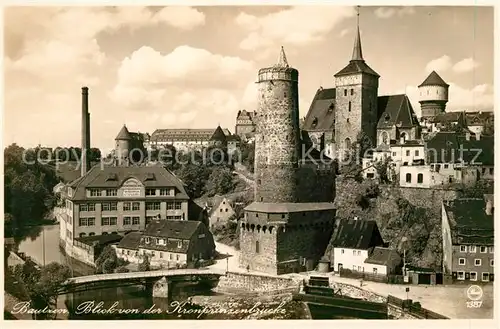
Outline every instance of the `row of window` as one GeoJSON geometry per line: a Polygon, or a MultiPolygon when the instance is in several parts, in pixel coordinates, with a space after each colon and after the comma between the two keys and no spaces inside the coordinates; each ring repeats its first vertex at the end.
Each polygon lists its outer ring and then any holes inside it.
{"type": "MultiPolygon", "coordinates": [[[[121,252],[121,254],[125,255],[125,254],[129,256],[133,254],[134,256],[138,256],[140,252],[136,251],[126,250],[122,249],[121,252]]],[[[169,258],[170,260],[174,260],[174,254],[170,253],[166,253],[169,254],[169,258]]],[[[176,261],[180,260],[180,255],[177,254],[175,258],[176,261]]],[[[163,258],[163,252],[159,252],[159,258],[163,258]]],[[[154,258],[155,255],[155,252],[153,251],[152,250],[151,254],[154,258]]]]}
{"type": "MultiPolygon", "coordinates": [[[[417,183],[422,184],[423,182],[423,174],[421,173],[420,172],[417,176],[417,183]]],[[[407,173],[406,176],[406,183],[411,183],[412,181],[412,175],[411,173],[407,173]]]]}
{"type": "Polygon", "coordinates": [[[486,252],[493,253],[494,251],[494,247],[492,246],[486,247],[488,246],[480,246],[477,249],[476,246],[472,246],[461,245],[460,248],[460,252],[464,253],[468,251],[470,253],[476,253],[479,248],[480,253],[488,253],[486,252]]]}
{"type": "MultiPolygon", "coordinates": [[[[85,237],[86,235],[87,234],[83,232],[78,235],[81,237],[85,237]]],[[[95,233],[94,232],[90,232],[89,234],[88,232],[88,236],[95,236],[95,233]]],[[[102,235],[106,235],[109,233],[107,232],[102,232],[102,235]]],[[[108,234],[117,234],[116,230],[115,232],[111,232],[108,234]]]]}
{"type": "MultiPolygon", "coordinates": [[[[353,256],[357,256],[355,255],[359,256],[361,255],[361,251],[357,250],[353,250],[353,256]]],[[[344,254],[344,249],[341,249],[341,254],[344,254]]]]}
{"type": "MultiPolygon", "coordinates": [[[[487,282],[490,281],[490,273],[488,272],[482,272],[481,279],[481,281],[487,282]]],[[[469,280],[474,281],[478,281],[477,272],[470,272],[469,275],[469,280]]],[[[457,274],[457,279],[460,280],[465,280],[465,272],[463,271],[458,271],[457,274]]]]}
{"type": "MultiPolygon", "coordinates": [[[[140,210],[140,202],[123,202],[123,211],[136,211],[140,210]]],[[[111,202],[109,203],[102,203],[101,206],[102,211],[116,211],[118,203],[116,202],[111,202]]],[[[90,212],[95,211],[96,207],[96,203],[86,203],[84,204],[80,204],[80,211],[84,212],[89,210],[90,212]]],[[[167,210],[178,210],[182,209],[182,202],[167,202],[166,204],[167,210]]],[[[160,210],[161,204],[160,202],[146,202],[146,210],[160,210]]]]}
{"type": "Polygon", "coordinates": [[[90,193],[90,196],[94,197],[103,196],[117,196],[117,189],[103,189],[105,190],[97,189],[89,189],[90,193]]]}
{"type": "Polygon", "coordinates": [[[146,191],[146,196],[175,196],[175,190],[173,189],[157,189],[147,188],[146,191]]]}
{"type": "MultiPolygon", "coordinates": [[[[474,259],[474,265],[477,266],[481,266],[482,264],[482,260],[480,259],[474,259]]],[[[460,258],[458,259],[459,265],[466,265],[466,259],[464,258],[460,258]]],[[[492,259],[490,259],[490,266],[493,267],[494,267],[494,260],[492,259]]]]}
{"type": "MultiPolygon", "coordinates": [[[[148,244],[152,242],[156,244],[156,245],[165,246],[166,246],[167,242],[167,239],[159,238],[155,238],[145,237],[145,243],[148,244]]],[[[177,248],[182,248],[182,240],[178,240],[180,241],[177,241],[177,248]]]]}

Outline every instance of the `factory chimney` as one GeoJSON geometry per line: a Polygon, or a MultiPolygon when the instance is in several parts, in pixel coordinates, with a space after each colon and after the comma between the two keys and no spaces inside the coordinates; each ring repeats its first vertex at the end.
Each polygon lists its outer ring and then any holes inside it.
{"type": "Polygon", "coordinates": [[[82,130],[81,135],[81,176],[84,176],[87,172],[90,166],[89,156],[90,144],[90,115],[88,109],[88,87],[82,87],[82,124],[81,126],[82,130]]]}

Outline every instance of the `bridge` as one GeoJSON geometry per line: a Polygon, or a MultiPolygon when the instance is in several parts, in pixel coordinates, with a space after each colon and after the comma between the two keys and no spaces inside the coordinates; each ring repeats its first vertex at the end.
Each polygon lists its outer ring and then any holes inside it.
{"type": "Polygon", "coordinates": [[[59,294],[78,292],[96,289],[101,289],[133,285],[145,285],[152,284],[164,278],[170,282],[188,282],[211,281],[217,279],[227,273],[223,270],[213,269],[172,269],[168,270],[159,270],[139,272],[114,273],[108,274],[101,274],[77,277],[71,278],[62,284],[59,294]]]}

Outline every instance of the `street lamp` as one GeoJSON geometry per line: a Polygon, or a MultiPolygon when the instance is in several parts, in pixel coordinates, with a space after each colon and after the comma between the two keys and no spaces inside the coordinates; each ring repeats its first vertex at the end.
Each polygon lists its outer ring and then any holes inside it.
{"type": "Polygon", "coordinates": [[[226,253],[226,275],[228,272],[228,263],[229,255],[230,254],[226,253]]]}

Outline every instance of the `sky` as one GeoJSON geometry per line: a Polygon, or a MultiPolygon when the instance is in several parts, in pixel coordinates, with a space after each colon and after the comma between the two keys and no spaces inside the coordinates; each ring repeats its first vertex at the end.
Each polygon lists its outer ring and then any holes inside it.
{"type": "MultiPolygon", "coordinates": [[[[89,108],[91,115],[91,146],[110,150],[121,127],[126,124],[130,131],[151,132],[160,128],[214,128],[219,124],[233,132],[237,111],[244,109],[251,111],[256,109],[256,79],[259,68],[271,66],[277,62],[281,45],[285,50],[289,64],[299,70],[299,109],[301,116],[305,116],[317,89],[334,87],[334,74],[347,65],[351,57],[356,26],[356,8],[329,5],[290,7],[267,6],[227,7],[10,7],[4,9],[4,97],[4,146],[15,142],[22,146],[79,146],[81,126],[81,86],[89,86],[89,108]]],[[[447,111],[466,110],[493,110],[493,91],[493,7],[360,7],[360,24],[363,54],[368,65],[380,75],[379,95],[407,93],[418,116],[420,112],[417,87],[433,69],[451,86],[447,111]]]]}

